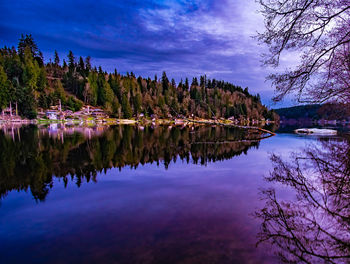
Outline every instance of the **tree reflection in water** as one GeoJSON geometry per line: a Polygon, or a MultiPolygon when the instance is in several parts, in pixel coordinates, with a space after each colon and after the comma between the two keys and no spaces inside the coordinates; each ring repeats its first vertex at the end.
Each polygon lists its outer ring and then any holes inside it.
{"type": "Polygon", "coordinates": [[[291,200],[279,199],[280,195],[275,189],[264,190],[263,195],[266,200],[265,207],[255,214],[262,220],[261,232],[259,236],[259,243],[269,241],[273,246],[283,261],[289,263],[303,262],[308,263],[350,263],[350,138],[339,140],[321,140],[316,144],[311,144],[301,153],[292,154],[291,161],[287,162],[277,155],[272,155],[271,158],[274,168],[267,180],[271,182],[275,182],[292,189],[295,194],[295,198],[291,200]]]}
{"type": "Polygon", "coordinates": [[[5,197],[8,192],[14,190],[30,190],[34,198],[40,201],[44,200],[52,187],[54,177],[61,178],[66,186],[70,177],[79,187],[83,181],[96,181],[97,173],[116,167],[120,169],[126,166],[136,169],[139,164],[143,165],[147,163],[163,163],[166,169],[172,161],[175,162],[178,158],[184,161],[198,163],[202,165],[219,160],[229,159],[247,152],[250,147],[259,147],[259,141],[254,139],[254,135],[248,134],[242,130],[219,127],[148,127],[118,126],[111,128],[59,128],[55,127],[43,128],[30,126],[15,128],[4,128],[0,133],[0,197],[5,197]]]}

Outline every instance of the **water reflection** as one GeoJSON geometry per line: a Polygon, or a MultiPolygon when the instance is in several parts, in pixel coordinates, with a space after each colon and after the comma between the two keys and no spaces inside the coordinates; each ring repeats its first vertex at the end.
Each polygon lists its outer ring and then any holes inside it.
{"type": "Polygon", "coordinates": [[[242,130],[219,127],[140,127],[127,126],[105,127],[69,127],[53,125],[45,127],[30,126],[22,127],[3,127],[0,133],[0,196],[5,197],[8,192],[14,190],[30,190],[34,198],[43,201],[53,186],[53,177],[62,178],[66,187],[69,178],[75,181],[78,187],[84,181],[96,181],[97,173],[116,167],[120,169],[126,166],[136,168],[141,164],[151,163],[164,164],[166,169],[172,161],[180,160],[197,164],[205,165],[209,162],[228,159],[246,153],[252,147],[259,148],[259,142],[256,137],[242,130]]]}
{"type": "Polygon", "coordinates": [[[282,190],[270,189],[263,191],[264,198],[266,202],[265,207],[255,214],[262,220],[261,232],[259,235],[260,243],[267,241],[273,245],[282,261],[289,263],[303,262],[308,263],[349,263],[350,258],[350,137],[343,139],[322,140],[317,143],[310,144],[303,152],[293,153],[289,162],[279,156],[273,154],[271,158],[274,168],[267,180],[283,185],[282,190]],[[293,190],[295,197],[281,198],[289,189],[293,190]]]}

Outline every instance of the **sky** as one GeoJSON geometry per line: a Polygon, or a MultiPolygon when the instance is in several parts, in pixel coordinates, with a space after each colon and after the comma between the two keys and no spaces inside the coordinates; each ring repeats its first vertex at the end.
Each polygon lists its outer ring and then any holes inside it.
{"type": "MultiPolygon", "coordinates": [[[[198,76],[205,74],[209,77],[231,82],[244,88],[249,86],[249,91],[254,94],[259,93],[264,104],[274,107],[290,105],[289,99],[277,105],[272,104],[273,89],[270,83],[265,81],[265,77],[274,70],[261,66],[261,55],[267,48],[259,45],[253,37],[257,31],[262,32],[264,28],[263,17],[258,12],[259,7],[255,0],[139,0],[103,0],[99,1],[83,0],[71,1],[64,0],[58,1],[46,0],[24,1],[13,0],[9,1],[1,1],[0,32],[0,46],[16,46],[21,34],[32,34],[46,60],[53,59],[54,50],[58,50],[61,60],[72,50],[75,56],[91,56],[94,66],[101,65],[104,70],[112,71],[116,68],[119,73],[134,72],[136,76],[151,77],[160,76],[165,70],[169,78],[174,78],[177,82],[182,78],[198,76]]],[[[288,63],[288,58],[282,59],[282,63],[288,63]]]]}

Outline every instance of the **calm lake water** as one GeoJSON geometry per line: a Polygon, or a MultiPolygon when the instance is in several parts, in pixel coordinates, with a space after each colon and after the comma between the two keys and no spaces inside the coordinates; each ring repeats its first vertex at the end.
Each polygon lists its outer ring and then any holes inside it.
{"type": "Polygon", "coordinates": [[[27,127],[3,129],[0,133],[0,263],[233,263],[275,263],[295,261],[308,261],[313,263],[329,261],[334,257],[337,264],[349,260],[349,205],[350,187],[344,182],[350,174],[340,175],[350,167],[350,162],[346,163],[349,152],[347,137],[320,138],[285,133],[260,141],[240,130],[217,127],[203,127],[189,128],[116,126],[111,128],[61,128],[53,126],[47,128],[27,127]],[[298,151],[304,156],[305,167],[298,163],[299,158],[290,154],[298,151]],[[320,158],[328,161],[328,165],[317,170],[320,158]],[[321,171],[331,172],[328,178],[321,171]],[[258,240],[266,240],[257,247],[258,240]],[[343,182],[340,193],[339,181],[343,182]]]}

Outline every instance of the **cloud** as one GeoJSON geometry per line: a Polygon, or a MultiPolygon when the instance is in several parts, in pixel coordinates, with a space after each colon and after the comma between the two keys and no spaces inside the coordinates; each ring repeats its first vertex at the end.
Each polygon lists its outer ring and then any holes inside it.
{"type": "MultiPolygon", "coordinates": [[[[66,55],[70,49],[77,56],[85,56],[90,55],[96,65],[101,65],[111,72],[115,67],[121,72],[132,71],[140,75],[153,77],[155,73],[159,75],[164,70],[178,81],[182,78],[206,74],[211,78],[224,79],[244,87],[248,86],[253,93],[272,91],[268,84],[263,81],[268,71],[260,66],[260,55],[263,50],[251,36],[263,27],[262,18],[256,11],[258,7],[254,0],[206,0],[202,1],[190,0],[140,0],[118,1],[107,0],[99,1],[84,0],[70,1],[66,0],[56,1],[43,0],[39,1],[13,1],[2,1],[1,6],[3,15],[0,19],[0,32],[2,36],[0,44],[5,45],[16,45],[21,33],[31,33],[37,41],[46,58],[53,56],[53,50],[58,50],[61,57],[66,55]]],[[[267,102],[268,98],[262,98],[267,102]]]]}

